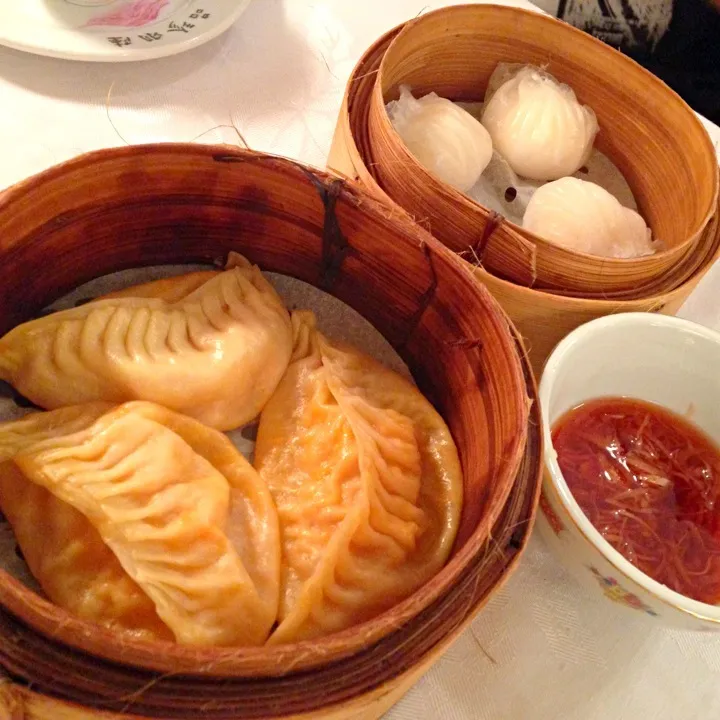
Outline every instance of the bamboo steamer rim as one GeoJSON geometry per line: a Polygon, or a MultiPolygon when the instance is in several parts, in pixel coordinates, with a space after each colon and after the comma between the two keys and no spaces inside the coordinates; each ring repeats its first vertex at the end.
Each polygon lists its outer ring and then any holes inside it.
{"type": "MultiPolygon", "coordinates": [[[[507,493],[496,495],[501,499],[482,520],[471,536],[432,581],[387,612],[363,624],[321,639],[267,648],[227,648],[195,649],[190,653],[176,644],[127,639],[120,645],[115,633],[67,615],[58,623],[57,607],[37,595],[28,600],[24,585],[0,570],[0,603],[16,616],[26,618],[31,611],[33,625],[38,629],[80,650],[118,662],[132,661],[135,666],[162,672],[179,672],[229,678],[266,674],[270,665],[277,674],[307,670],[358,651],[412,620],[420,610],[437,599],[440,588],[452,585],[467,564],[483,550],[490,530],[502,509],[525,446],[528,406],[526,393],[524,403],[517,405],[515,422],[526,431],[517,435],[508,449],[497,486],[506,486],[507,493]]],[[[221,146],[164,144],[106,150],[89,153],[45,171],[14,186],[0,196],[0,221],[11,208],[19,207],[29,194],[82,168],[93,165],[97,171],[101,163],[128,156],[143,157],[182,155],[213,162],[258,164],[282,173],[286,179],[337,187],[336,203],[347,202],[381,223],[402,224],[402,230],[417,246],[441,261],[453,284],[467,282],[467,270],[452,253],[390,206],[368,196],[361,186],[282,158],[221,146]]],[[[510,326],[504,313],[485,288],[476,288],[498,333],[507,332],[510,339],[510,326]]],[[[507,359],[511,387],[524,388],[522,365],[512,342],[508,338],[507,359]]]]}
{"type": "MultiPolygon", "coordinates": [[[[372,107],[378,109],[377,116],[383,130],[392,140],[393,145],[414,174],[433,190],[447,195],[449,200],[473,214],[480,212],[484,217],[490,213],[487,209],[464,194],[440,181],[419,163],[407,149],[384,111],[386,100],[384,91],[387,66],[400,43],[413,33],[422,33],[425,25],[436,20],[469,12],[480,16],[492,13],[500,13],[521,20],[531,18],[533,23],[555,28],[561,25],[570,42],[573,37],[586,44],[595,46],[610,54],[617,54],[614,50],[601,41],[578,29],[538,11],[480,3],[450,6],[428,12],[398,26],[379,39],[363,56],[351,76],[351,83],[357,79],[357,70],[388,41],[378,66],[372,70],[376,73],[371,99],[372,107]]],[[[565,259],[575,262],[579,260],[602,267],[608,276],[634,268],[648,267],[662,263],[661,273],[672,276],[673,263],[685,261],[702,241],[704,231],[716,213],[720,191],[720,179],[714,146],[702,123],[681,97],[650,72],[629,58],[623,56],[623,60],[639,74],[647,85],[660,89],[685,112],[685,118],[703,142],[709,163],[709,180],[712,184],[712,197],[701,219],[680,244],[657,252],[650,256],[635,258],[604,258],[563,248],[503,218],[501,222],[519,244],[530,243],[530,253],[553,253],[553,262],[565,259]]],[[[554,293],[560,289],[537,287],[533,289],[554,293]]],[[[633,282],[627,287],[632,288],[637,284],[633,282]]]]}

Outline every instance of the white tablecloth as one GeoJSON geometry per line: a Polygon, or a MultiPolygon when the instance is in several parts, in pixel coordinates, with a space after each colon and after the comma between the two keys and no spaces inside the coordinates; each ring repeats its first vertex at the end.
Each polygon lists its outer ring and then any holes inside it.
{"type": "MultiPolygon", "coordinates": [[[[189,53],[144,64],[93,65],[51,60],[0,48],[0,188],[84,151],[121,144],[166,141],[237,142],[237,134],[223,125],[236,125],[252,148],[292,157],[324,167],[345,83],[353,66],[366,47],[384,31],[428,8],[452,3],[429,0],[255,0],[236,26],[222,37],[189,53]]],[[[656,628],[596,597],[589,596],[569,578],[538,538],[534,538],[516,574],[443,658],[387,717],[391,720],[645,720],[700,720],[720,717],[720,641],[715,635],[701,635],[656,628]]],[[[720,266],[714,268],[682,310],[684,316],[720,329],[720,266]]],[[[720,130],[708,125],[715,140],[720,141],[720,130]]]]}

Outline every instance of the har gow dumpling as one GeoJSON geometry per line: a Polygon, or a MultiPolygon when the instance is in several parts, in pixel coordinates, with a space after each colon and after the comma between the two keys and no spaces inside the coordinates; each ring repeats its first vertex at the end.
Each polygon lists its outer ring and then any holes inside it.
{"type": "Polygon", "coordinates": [[[278,510],[282,549],[279,624],[268,643],[279,644],[327,635],[372,618],[411,594],[442,567],[450,553],[459,523],[462,498],[462,476],[456,448],[445,422],[410,382],[354,349],[329,341],[316,330],[312,313],[302,312],[293,314],[296,338],[292,361],[283,380],[261,414],[255,451],[255,466],[270,490],[278,510]]]}
{"type": "Polygon", "coordinates": [[[258,645],[264,642],[275,620],[279,594],[279,533],[272,498],[258,475],[224,435],[196,421],[149,403],[133,402],[117,407],[96,403],[29,415],[18,421],[0,425],[0,507],[12,525],[28,566],[52,601],[83,618],[148,639],[168,639],[191,645],[258,645]]]}
{"type": "Polygon", "coordinates": [[[133,400],[151,401],[186,414],[222,431],[236,428],[255,418],[274,390],[288,364],[292,346],[292,333],[289,316],[281,300],[256,266],[235,255],[235,267],[219,273],[195,273],[128,289],[102,299],[20,325],[0,339],[0,376],[40,407],[49,409],[95,401],[118,403],[133,400]]]}
{"type": "Polygon", "coordinates": [[[392,124],[408,149],[423,166],[444,182],[463,192],[467,192],[477,181],[491,160],[493,148],[489,134],[480,122],[464,109],[451,101],[432,93],[416,100],[407,87],[402,86],[399,100],[388,105],[388,113],[392,124]]]}
{"type": "Polygon", "coordinates": [[[574,174],[589,158],[598,129],[597,119],[592,109],[578,101],[573,89],[559,82],[551,75],[540,68],[500,63],[491,77],[482,116],[482,123],[489,133],[496,151],[502,155],[515,173],[530,180],[547,181],[574,174]]]}
{"type": "Polygon", "coordinates": [[[651,241],[651,232],[642,217],[632,209],[625,207],[612,195],[598,184],[570,177],[542,185],[532,196],[523,218],[523,227],[549,241],[573,251],[604,257],[629,258],[652,254],[655,250],[651,241]]]}

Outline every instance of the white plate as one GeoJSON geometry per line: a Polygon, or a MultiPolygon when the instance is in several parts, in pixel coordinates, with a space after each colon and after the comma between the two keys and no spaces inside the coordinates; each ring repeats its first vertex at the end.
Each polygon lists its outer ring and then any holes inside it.
{"type": "Polygon", "coordinates": [[[246,8],[251,0],[17,0],[0,0],[3,15],[0,24],[0,44],[32,53],[73,60],[112,62],[147,60],[175,54],[201,45],[228,29],[246,8]]]}

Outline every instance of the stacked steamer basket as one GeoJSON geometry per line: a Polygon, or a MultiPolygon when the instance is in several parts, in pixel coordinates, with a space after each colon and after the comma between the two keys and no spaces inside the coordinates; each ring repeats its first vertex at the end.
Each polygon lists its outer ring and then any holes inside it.
{"type": "Polygon", "coordinates": [[[663,83],[632,61],[594,38],[552,18],[519,9],[481,4],[452,7],[428,13],[384,35],[363,55],[349,82],[328,164],[333,170],[362,181],[375,196],[390,198],[448,247],[473,264],[476,277],[497,298],[524,337],[532,366],[538,372],[554,345],[573,328],[595,317],[621,311],[654,311],[674,313],[718,255],[718,169],[713,144],[691,109],[663,83]],[[595,145],[624,176],[654,236],[663,240],[663,249],[651,255],[629,259],[602,258],[567,250],[509,222],[438,179],[412,156],[391,124],[385,105],[398,97],[400,87],[407,84],[417,98],[431,91],[455,101],[481,101],[493,70],[499,62],[539,65],[575,90],[579,101],[595,109],[600,129],[595,145]]]}
{"type": "Polygon", "coordinates": [[[211,263],[237,250],[261,268],[315,284],[359,311],[394,345],[448,424],[458,448],[463,471],[465,500],[458,537],[448,564],[423,587],[392,609],[360,626],[316,640],[261,648],[194,648],[171,643],[135,640],[70,615],[5,572],[0,570],[0,665],[9,679],[0,684],[0,716],[42,720],[116,717],[242,720],[253,718],[377,718],[392,705],[447,647],[512,571],[530,533],[539,487],[541,452],[534,382],[513,329],[498,304],[454,255],[394,208],[376,201],[358,186],[286,160],[228,148],[186,145],[161,145],[103,151],[80,157],[11,188],[0,198],[0,319],[3,333],[71,289],[91,279],[126,268],[183,263],[211,263]]]}

